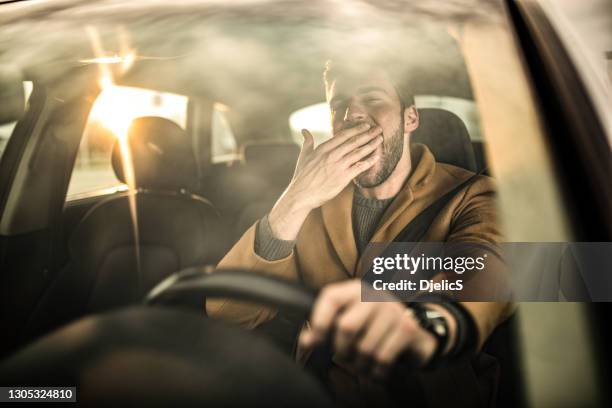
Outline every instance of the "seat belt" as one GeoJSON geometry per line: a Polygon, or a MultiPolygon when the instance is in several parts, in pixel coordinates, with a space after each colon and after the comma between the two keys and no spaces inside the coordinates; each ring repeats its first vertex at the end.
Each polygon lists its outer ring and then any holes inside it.
{"type": "Polygon", "coordinates": [[[393,242],[420,242],[425,235],[437,215],[450,201],[454,197],[462,190],[472,184],[480,176],[484,173],[485,169],[483,169],[466,180],[438,199],[419,214],[401,230],[393,240],[393,242]]]}

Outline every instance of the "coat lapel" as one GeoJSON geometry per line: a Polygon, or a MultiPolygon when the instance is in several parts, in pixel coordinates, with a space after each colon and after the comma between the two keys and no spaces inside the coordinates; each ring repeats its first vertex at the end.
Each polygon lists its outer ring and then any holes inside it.
{"type": "Polygon", "coordinates": [[[412,145],[413,153],[413,171],[406,182],[404,186],[387,209],[370,241],[371,242],[391,242],[418,213],[422,209],[414,207],[410,208],[416,198],[420,197],[423,193],[424,188],[432,178],[435,168],[435,160],[432,154],[426,146],[419,144],[412,145]]]}
{"type": "Polygon", "coordinates": [[[352,277],[355,273],[357,258],[357,250],[353,230],[352,219],[353,186],[351,182],[338,196],[326,203],[321,207],[323,222],[333,247],[345,268],[347,276],[352,277]]]}

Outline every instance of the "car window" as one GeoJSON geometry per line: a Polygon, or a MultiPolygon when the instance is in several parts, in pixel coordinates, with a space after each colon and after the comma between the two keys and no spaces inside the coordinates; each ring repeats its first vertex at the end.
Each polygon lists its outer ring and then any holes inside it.
{"type": "MultiPolygon", "coordinates": [[[[2,155],[17,123],[17,121],[13,121],[5,124],[0,125],[0,158],[2,155]]],[[[32,81],[24,81],[23,83],[25,95],[26,105],[29,98],[32,92],[33,86],[32,81]]]]}
{"type": "MultiPolygon", "coordinates": [[[[482,136],[480,128],[480,122],[477,107],[474,101],[462,98],[437,95],[415,95],[415,103],[418,108],[437,108],[447,110],[459,116],[465,125],[472,141],[482,141],[482,136]]],[[[315,138],[317,144],[327,139],[331,136],[330,112],[327,102],[316,103],[300,109],[292,113],[289,118],[292,139],[298,144],[302,143],[301,129],[308,128],[315,138]]]]}
{"type": "Polygon", "coordinates": [[[328,139],[331,135],[330,109],[327,102],[322,102],[299,109],[290,115],[289,120],[292,138],[296,143],[301,144],[303,140],[301,130],[307,128],[313,135],[317,144],[318,144],[328,139]]]}
{"type": "Polygon", "coordinates": [[[134,118],[145,116],[158,116],[172,120],[182,127],[186,128],[187,97],[180,95],[139,88],[111,86],[104,89],[97,98],[90,113],[84,132],[70,182],[67,195],[68,199],[80,198],[84,194],[89,194],[100,190],[122,188],[126,188],[115,176],[111,163],[111,153],[116,139],[126,132],[129,125],[134,118]]]}
{"type": "Polygon", "coordinates": [[[227,117],[226,114],[229,108],[227,106],[220,103],[214,103],[213,108],[211,130],[211,158],[213,163],[217,163],[234,159],[238,153],[237,142],[227,117]]]}
{"type": "Polygon", "coordinates": [[[602,123],[606,129],[610,139],[612,142],[612,8],[609,0],[593,0],[583,1],[561,0],[537,0],[564,46],[590,95],[596,109],[599,110],[602,123]]]}

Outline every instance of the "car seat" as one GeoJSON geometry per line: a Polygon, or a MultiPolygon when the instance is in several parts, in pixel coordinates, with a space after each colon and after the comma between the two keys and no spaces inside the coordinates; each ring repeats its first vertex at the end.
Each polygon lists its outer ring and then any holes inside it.
{"type": "Polygon", "coordinates": [[[411,136],[411,143],[421,143],[426,145],[432,152],[438,162],[449,164],[475,172],[477,171],[476,159],[470,136],[464,123],[458,116],[451,112],[443,109],[431,108],[418,109],[420,118],[418,127],[411,136]]]}
{"type": "MultiPolygon", "coordinates": [[[[172,121],[158,117],[140,117],[132,122],[127,137],[134,177],[129,189],[101,201],[89,210],[75,228],[68,242],[72,266],[54,285],[62,288],[60,292],[70,296],[74,306],[84,313],[97,312],[139,302],[154,285],[172,273],[191,266],[214,264],[222,257],[218,236],[219,232],[218,215],[210,202],[192,193],[198,186],[196,163],[190,139],[185,131],[172,121]]],[[[122,162],[122,150],[117,140],[112,153],[112,164],[117,178],[123,182],[128,182],[122,162]]]]}

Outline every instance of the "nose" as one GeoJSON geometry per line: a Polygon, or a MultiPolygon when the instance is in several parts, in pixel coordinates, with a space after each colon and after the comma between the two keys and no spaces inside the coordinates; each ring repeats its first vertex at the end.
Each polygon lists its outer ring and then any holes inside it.
{"type": "Polygon", "coordinates": [[[349,123],[353,122],[357,122],[364,121],[367,117],[364,109],[359,104],[354,102],[350,102],[347,107],[345,112],[344,121],[349,123]]]}

